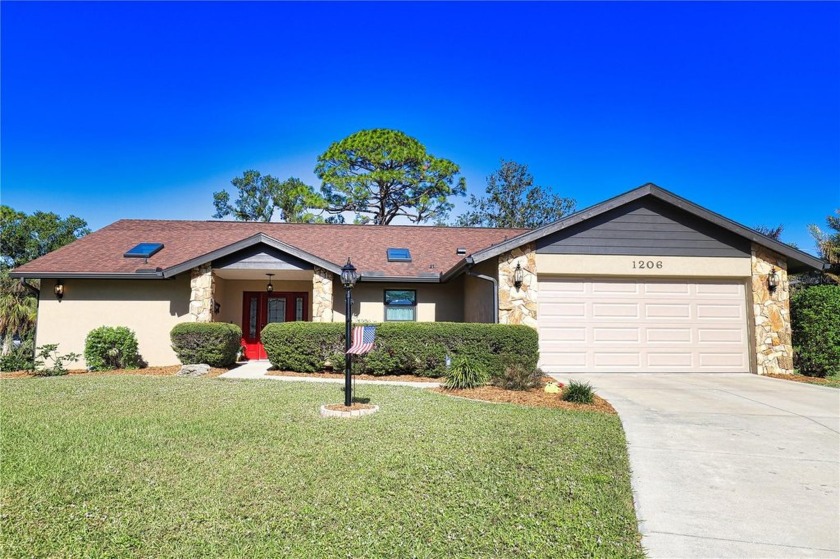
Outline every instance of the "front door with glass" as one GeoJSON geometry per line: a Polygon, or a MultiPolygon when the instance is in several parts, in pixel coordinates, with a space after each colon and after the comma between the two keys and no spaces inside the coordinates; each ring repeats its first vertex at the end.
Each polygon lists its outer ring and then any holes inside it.
{"type": "Polygon", "coordinates": [[[260,334],[265,325],[274,322],[307,321],[307,304],[308,294],[304,292],[243,292],[243,319],[242,326],[243,334],[242,345],[244,349],[246,360],[268,359],[260,338],[260,334]]]}

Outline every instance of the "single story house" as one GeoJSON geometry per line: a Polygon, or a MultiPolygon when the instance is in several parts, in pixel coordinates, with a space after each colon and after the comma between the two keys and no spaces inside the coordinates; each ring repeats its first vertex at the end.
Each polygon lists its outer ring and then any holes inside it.
{"type": "Polygon", "coordinates": [[[823,268],[820,260],[650,184],[645,185],[535,230],[409,226],[376,226],[198,221],[121,220],[12,271],[13,277],[41,279],[36,344],[58,343],[60,352],[82,352],[86,333],[100,325],[127,326],[136,332],[142,357],[151,365],[177,364],[168,335],[174,324],[187,321],[223,321],[241,325],[248,358],[266,357],[258,336],[265,323],[281,321],[343,322],[346,316],[340,270],[349,257],[361,276],[352,293],[354,318],[367,321],[440,321],[524,324],[539,330],[541,368],[549,372],[792,372],[792,355],[788,273],[823,268]]]}

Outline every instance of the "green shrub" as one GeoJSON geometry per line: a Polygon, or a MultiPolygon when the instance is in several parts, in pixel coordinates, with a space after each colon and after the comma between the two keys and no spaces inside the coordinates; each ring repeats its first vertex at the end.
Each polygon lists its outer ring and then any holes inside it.
{"type": "Polygon", "coordinates": [[[563,400],[575,403],[586,404],[591,404],[594,399],[594,394],[593,387],[588,383],[571,380],[564,388],[561,395],[563,400]]]}
{"type": "Polygon", "coordinates": [[[493,377],[493,384],[501,388],[512,390],[527,390],[539,386],[543,376],[542,370],[533,366],[513,360],[506,360],[501,369],[499,369],[493,377]]]}
{"type": "MultiPolygon", "coordinates": [[[[378,325],[374,350],[363,356],[354,356],[354,372],[378,375],[404,374],[421,376],[440,377],[447,375],[446,356],[462,357],[489,372],[501,370],[503,360],[515,360],[534,368],[538,358],[538,340],[536,331],[528,326],[463,323],[413,323],[385,323],[378,325]]],[[[271,362],[278,369],[302,372],[322,371],[325,362],[330,361],[338,368],[342,367],[344,346],[344,323],[331,323],[288,322],[268,324],[262,332],[262,341],[271,362]]]]}
{"type": "Polygon", "coordinates": [[[328,360],[338,369],[342,369],[344,346],[344,323],[337,323],[285,322],[287,323],[273,323],[266,325],[261,334],[261,339],[269,359],[274,367],[284,371],[307,372],[318,372],[324,370],[324,365],[328,360]]]}
{"type": "Polygon", "coordinates": [[[46,344],[37,348],[36,360],[34,361],[35,367],[34,375],[38,376],[57,376],[66,375],[68,371],[65,366],[65,361],[75,361],[82,355],[72,352],[62,355],[57,352],[58,344],[46,344]],[[51,366],[47,367],[47,362],[51,362],[51,366]]]}
{"type": "Polygon", "coordinates": [[[799,290],[791,298],[791,317],[793,333],[794,363],[802,374],[821,377],[840,374],[840,285],[822,285],[799,290]]]}
{"type": "Polygon", "coordinates": [[[35,347],[33,338],[29,337],[21,342],[18,346],[11,349],[10,353],[4,356],[0,357],[0,371],[8,372],[9,371],[32,371],[35,369],[34,356],[35,347]]]}
{"type": "Polygon", "coordinates": [[[114,327],[102,326],[89,332],[86,338],[84,354],[88,369],[94,371],[99,371],[117,369],[133,369],[138,367],[140,363],[140,358],[138,354],[138,343],[134,332],[126,327],[120,326],[114,327]]]}
{"type": "Polygon", "coordinates": [[[172,347],[182,364],[207,364],[214,367],[228,367],[235,364],[241,343],[242,332],[239,326],[227,323],[180,323],[173,328],[170,334],[172,347]]]}
{"type": "Polygon", "coordinates": [[[448,389],[466,389],[478,387],[486,383],[489,376],[487,372],[481,365],[463,357],[459,357],[454,359],[448,372],[444,386],[448,389]]]}

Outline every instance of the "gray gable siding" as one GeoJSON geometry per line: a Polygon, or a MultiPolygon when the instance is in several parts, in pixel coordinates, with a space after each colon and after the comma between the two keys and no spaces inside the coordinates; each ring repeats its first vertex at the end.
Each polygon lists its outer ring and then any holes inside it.
{"type": "Polygon", "coordinates": [[[537,240],[537,252],[552,254],[573,254],[731,257],[750,256],[750,242],[743,238],[696,216],[650,197],[644,197],[537,240]]]}
{"type": "Polygon", "coordinates": [[[275,248],[261,243],[212,261],[212,267],[218,269],[263,269],[286,270],[313,270],[313,265],[275,248]]]}

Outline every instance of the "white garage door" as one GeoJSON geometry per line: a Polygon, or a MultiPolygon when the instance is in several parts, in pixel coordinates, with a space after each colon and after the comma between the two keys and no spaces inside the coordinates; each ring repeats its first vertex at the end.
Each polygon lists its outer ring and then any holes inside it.
{"type": "Polygon", "coordinates": [[[540,366],[548,372],[749,372],[747,325],[744,283],[735,281],[653,280],[613,280],[540,278],[538,318],[540,343],[540,366]]]}

